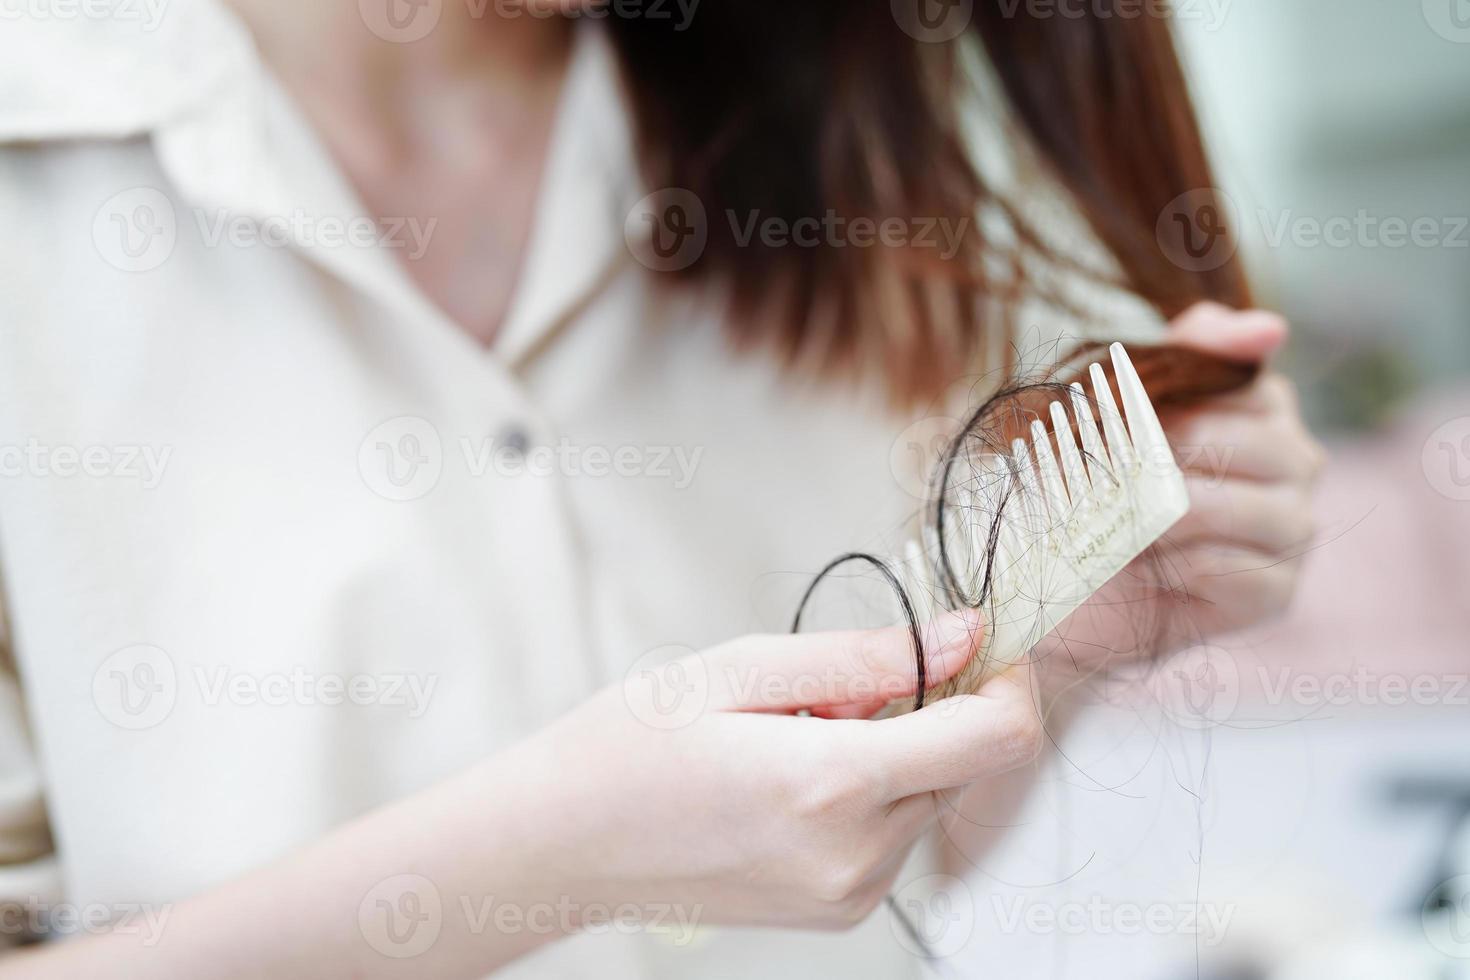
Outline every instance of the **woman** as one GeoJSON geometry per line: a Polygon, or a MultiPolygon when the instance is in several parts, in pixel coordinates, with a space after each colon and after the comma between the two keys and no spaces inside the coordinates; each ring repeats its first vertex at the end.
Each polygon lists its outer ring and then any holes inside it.
{"type": "MultiPolygon", "coordinates": [[[[904,630],[775,636],[810,574],[834,554],[881,539],[916,509],[897,438],[914,419],[996,381],[1010,347],[1046,361],[1078,337],[1152,336],[1237,360],[1264,362],[1284,339],[1280,319],[1194,300],[1243,301],[1237,269],[1159,218],[1171,201],[1211,184],[1160,21],[976,13],[959,26],[882,3],[724,4],[659,16],[653,6],[185,0],[87,21],[28,13],[5,27],[0,165],[4,209],[0,437],[12,463],[0,488],[0,546],[14,675],[5,718],[4,886],[12,935],[96,933],[0,959],[0,969],[26,976],[480,975],[500,968],[536,976],[894,976],[918,963],[875,908],[934,819],[933,792],[979,781],[988,796],[1043,740],[1032,695],[1102,662],[1115,645],[1077,617],[1070,657],[899,719],[865,720],[882,702],[913,693],[915,671],[904,630]]],[[[1280,379],[1267,372],[1250,388],[1170,416],[1175,444],[1229,449],[1230,472],[1194,480],[1192,517],[1173,536],[1198,630],[1225,631],[1280,609],[1290,591],[1317,454],[1280,379]]],[[[958,613],[933,626],[931,682],[959,669],[984,625],[958,613]]]]}

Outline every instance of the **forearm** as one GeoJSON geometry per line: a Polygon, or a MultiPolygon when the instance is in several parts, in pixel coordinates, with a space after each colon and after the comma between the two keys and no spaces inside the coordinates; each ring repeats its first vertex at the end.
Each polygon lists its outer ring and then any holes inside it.
{"type": "Polygon", "coordinates": [[[365,816],[271,866],[184,901],[172,909],[155,943],[120,932],[20,951],[0,961],[0,976],[61,977],[92,975],[168,977],[424,977],[482,975],[559,936],[559,929],[500,928],[490,907],[557,905],[559,888],[546,871],[542,808],[534,774],[534,745],[521,746],[426,791],[365,816]]]}

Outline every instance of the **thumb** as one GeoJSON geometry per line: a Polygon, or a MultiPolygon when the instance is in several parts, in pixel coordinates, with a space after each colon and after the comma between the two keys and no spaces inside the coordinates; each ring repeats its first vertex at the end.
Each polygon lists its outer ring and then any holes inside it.
{"type": "MultiPolygon", "coordinates": [[[[703,659],[710,673],[711,701],[722,710],[791,712],[804,709],[822,713],[843,706],[864,706],[869,713],[887,702],[915,694],[918,680],[912,634],[905,626],[874,630],[749,637],[706,651],[703,659]]],[[[967,609],[943,614],[921,627],[920,639],[925,655],[925,685],[933,686],[958,673],[978,648],[983,632],[978,612],[967,609]]]]}
{"type": "Polygon", "coordinates": [[[1216,303],[1205,302],[1197,304],[1178,316],[1170,325],[1169,336],[1171,342],[1230,360],[1260,363],[1267,360],[1282,347],[1286,340],[1289,328],[1285,318],[1274,312],[1263,310],[1238,311],[1216,303]]]}

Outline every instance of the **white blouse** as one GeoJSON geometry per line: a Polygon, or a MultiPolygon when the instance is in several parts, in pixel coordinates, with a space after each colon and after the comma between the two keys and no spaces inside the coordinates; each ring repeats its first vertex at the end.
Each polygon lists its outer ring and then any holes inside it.
{"type": "MultiPolygon", "coordinates": [[[[812,572],[848,549],[890,546],[917,508],[913,433],[872,394],[798,383],[758,355],[732,355],[718,316],[695,299],[661,299],[625,239],[630,209],[642,196],[608,46],[585,30],[565,89],[524,272],[507,322],[488,350],[446,319],[408,280],[393,250],[416,246],[427,227],[376,227],[297,110],[263,68],[243,28],[214,0],[177,0],[158,20],[35,18],[6,22],[0,37],[0,556],[9,645],[0,716],[0,933],[17,939],[19,915],[63,935],[89,931],[107,915],[167,943],[167,905],[270,861],[372,808],[420,789],[552,721],[656,647],[702,647],[749,631],[783,631],[812,572]]],[[[827,935],[701,927],[687,944],[662,935],[587,935],[556,943],[506,971],[506,976],[894,978],[919,969],[882,910],[853,933],[827,935]]]]}

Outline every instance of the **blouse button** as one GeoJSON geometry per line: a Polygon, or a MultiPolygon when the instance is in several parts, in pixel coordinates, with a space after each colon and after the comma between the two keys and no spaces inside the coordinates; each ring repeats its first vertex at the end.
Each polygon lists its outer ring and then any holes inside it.
{"type": "Polygon", "coordinates": [[[523,458],[526,454],[530,447],[530,437],[524,428],[517,425],[513,425],[504,430],[499,439],[499,445],[504,452],[516,458],[523,458]]]}

